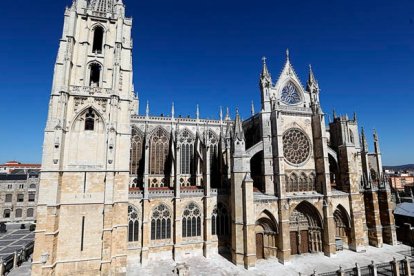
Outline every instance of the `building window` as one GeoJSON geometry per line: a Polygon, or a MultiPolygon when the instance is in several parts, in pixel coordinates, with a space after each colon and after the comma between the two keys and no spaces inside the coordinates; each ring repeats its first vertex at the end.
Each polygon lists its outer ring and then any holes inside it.
{"type": "Polygon", "coordinates": [[[354,144],[355,142],[354,137],[354,135],[352,131],[353,130],[349,130],[350,143],[354,144]]]}
{"type": "Polygon", "coordinates": [[[19,184],[19,189],[24,189],[24,184],[19,184]]]}
{"type": "Polygon", "coordinates": [[[22,216],[22,209],[16,209],[15,213],[16,212],[15,214],[16,218],[21,218],[22,216]]]}
{"type": "Polygon", "coordinates": [[[220,187],[220,178],[219,157],[219,152],[218,141],[219,141],[217,136],[213,131],[209,130],[207,134],[208,142],[209,140],[210,150],[210,177],[211,187],[216,188],[220,187]]]}
{"type": "Polygon", "coordinates": [[[27,211],[27,217],[31,217],[30,218],[34,216],[34,209],[32,208],[28,208],[27,211]]]}
{"type": "Polygon", "coordinates": [[[94,63],[90,65],[90,84],[88,84],[92,87],[99,87],[100,85],[101,67],[99,64],[95,63],[94,63]]]}
{"type": "Polygon", "coordinates": [[[163,128],[158,128],[151,137],[150,142],[150,174],[154,175],[165,175],[168,154],[169,152],[169,139],[168,134],[163,128]]]}
{"type": "Polygon", "coordinates": [[[24,194],[18,194],[17,197],[17,202],[23,202],[24,200],[24,194]]]}
{"type": "Polygon", "coordinates": [[[29,193],[28,197],[28,201],[31,202],[35,202],[35,195],[36,197],[35,193],[29,193]]]}
{"type": "Polygon", "coordinates": [[[163,204],[160,204],[160,205],[153,209],[151,220],[151,240],[171,239],[171,213],[167,206],[163,204]]]}
{"type": "Polygon", "coordinates": [[[12,199],[13,195],[11,194],[6,194],[5,201],[6,202],[12,202],[12,199]]]}
{"type": "Polygon", "coordinates": [[[13,185],[12,184],[8,184],[8,189],[12,189],[13,187],[13,185]]]}
{"type": "Polygon", "coordinates": [[[218,205],[214,208],[212,216],[212,225],[211,223],[212,229],[212,235],[224,236],[228,236],[230,232],[229,215],[226,208],[223,203],[218,203],[218,205]]]}
{"type": "Polygon", "coordinates": [[[94,30],[93,48],[92,49],[93,53],[101,54],[102,53],[103,45],[103,40],[104,32],[103,28],[98,26],[94,30]]]}
{"type": "Polygon", "coordinates": [[[9,210],[11,209],[5,209],[3,215],[4,218],[10,218],[11,211],[9,210]]]}
{"type": "Polygon", "coordinates": [[[182,131],[178,140],[180,145],[181,151],[181,174],[188,174],[188,175],[193,173],[194,161],[194,136],[186,129],[182,131]]]}
{"type": "Polygon", "coordinates": [[[128,216],[129,220],[128,229],[128,241],[130,242],[134,242],[138,241],[139,228],[138,213],[136,209],[131,206],[129,206],[128,209],[128,216]]]}
{"type": "Polygon", "coordinates": [[[36,184],[30,184],[29,188],[32,189],[36,189],[36,184]]]}
{"type": "Polygon", "coordinates": [[[85,130],[89,131],[93,131],[94,129],[95,118],[95,114],[92,108],[89,108],[87,114],[85,116],[85,130]]]}
{"type": "Polygon", "coordinates": [[[143,155],[143,135],[141,135],[134,127],[132,130],[131,144],[130,157],[130,174],[134,175],[138,175],[139,173],[138,172],[141,167],[143,167],[142,161],[143,155]]]}
{"type": "Polygon", "coordinates": [[[201,236],[201,214],[200,210],[195,203],[190,203],[185,209],[183,213],[182,228],[182,235],[184,238],[187,237],[192,237],[201,236]]]}

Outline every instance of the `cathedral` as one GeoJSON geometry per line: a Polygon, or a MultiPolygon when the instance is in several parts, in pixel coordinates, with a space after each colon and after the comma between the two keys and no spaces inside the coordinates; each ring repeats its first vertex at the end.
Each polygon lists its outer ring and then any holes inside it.
{"type": "Polygon", "coordinates": [[[201,118],[198,109],[194,118],[176,117],[173,106],[169,116],[151,116],[148,105],[144,114],[138,114],[139,101],[133,85],[131,18],[126,17],[123,0],[75,0],[64,12],[64,26],[57,56],[45,130],[32,271],[32,275],[125,275],[129,267],[140,266],[164,258],[179,261],[189,255],[210,256],[215,253],[225,255],[236,265],[251,269],[259,259],[269,259],[286,264],[294,255],[322,252],[330,258],[343,248],[360,252],[371,246],[380,247],[385,243],[395,245],[396,237],[390,190],[384,180],[378,134],[374,132],[374,152],[370,154],[364,133],[355,115],[351,118],[334,113],[330,120],[322,110],[318,83],[311,68],[306,84],[302,84],[293,67],[288,52],[281,74],[273,80],[264,59],[258,82],[262,108],[243,121],[237,111],[232,119],[228,111],[221,111],[217,120],[201,118]]]}

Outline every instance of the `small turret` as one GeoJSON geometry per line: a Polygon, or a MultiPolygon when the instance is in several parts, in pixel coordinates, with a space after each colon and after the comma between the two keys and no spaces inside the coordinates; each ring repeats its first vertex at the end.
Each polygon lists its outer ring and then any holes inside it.
{"type": "Polygon", "coordinates": [[[270,91],[269,91],[272,86],[272,81],[271,76],[268,70],[265,57],[264,56],[262,60],[263,62],[263,67],[262,72],[260,78],[261,99],[262,103],[262,110],[269,111],[270,111],[270,91]]]}
{"type": "Polygon", "coordinates": [[[313,72],[312,67],[313,66],[309,65],[309,74],[307,83],[307,87],[306,90],[310,93],[314,93],[318,94],[319,92],[319,86],[317,81],[315,77],[313,72]]]}
{"type": "Polygon", "coordinates": [[[238,110],[236,110],[236,117],[234,129],[234,137],[233,135],[234,140],[243,141],[245,140],[245,138],[242,123],[238,110]]]}
{"type": "Polygon", "coordinates": [[[271,75],[270,74],[267,67],[266,61],[266,57],[262,57],[263,65],[261,76],[260,79],[261,85],[267,87],[271,85],[272,83],[271,75]]]}

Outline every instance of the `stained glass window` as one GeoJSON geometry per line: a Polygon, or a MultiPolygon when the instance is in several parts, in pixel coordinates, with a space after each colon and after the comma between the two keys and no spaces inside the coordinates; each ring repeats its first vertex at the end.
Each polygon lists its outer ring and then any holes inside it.
{"type": "Polygon", "coordinates": [[[283,140],[284,156],[287,161],[293,164],[298,165],[306,161],[310,154],[310,142],[305,133],[298,129],[290,129],[283,134],[283,140]]]}
{"type": "Polygon", "coordinates": [[[169,209],[166,205],[162,204],[161,204],[157,206],[157,207],[153,209],[151,221],[151,240],[171,239],[171,213],[169,209]]]}
{"type": "Polygon", "coordinates": [[[291,105],[292,104],[297,104],[301,102],[302,101],[301,96],[296,87],[292,82],[289,82],[283,89],[281,93],[281,100],[283,103],[291,105]]]}
{"type": "Polygon", "coordinates": [[[201,236],[201,212],[197,205],[193,203],[190,203],[185,209],[183,213],[182,228],[182,236],[185,237],[192,237],[201,236]]]}

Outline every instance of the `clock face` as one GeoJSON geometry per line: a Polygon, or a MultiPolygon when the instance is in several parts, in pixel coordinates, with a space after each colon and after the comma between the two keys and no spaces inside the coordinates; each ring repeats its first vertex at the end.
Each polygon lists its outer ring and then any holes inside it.
{"type": "Polygon", "coordinates": [[[301,96],[296,87],[292,82],[289,82],[283,89],[281,93],[281,101],[286,104],[291,105],[297,104],[301,102],[302,101],[301,96]]]}

